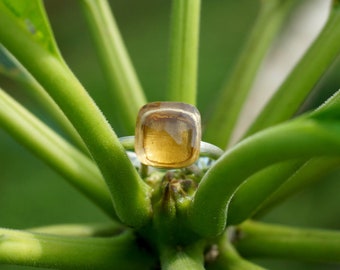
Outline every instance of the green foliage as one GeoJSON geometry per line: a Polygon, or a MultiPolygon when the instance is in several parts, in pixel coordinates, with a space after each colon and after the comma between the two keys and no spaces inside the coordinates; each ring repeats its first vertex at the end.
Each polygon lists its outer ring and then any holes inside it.
{"type": "Polygon", "coordinates": [[[112,110],[115,115],[119,115],[119,117],[115,117],[115,121],[118,122],[127,133],[133,133],[136,119],[139,108],[147,102],[143,91],[125,47],[124,43],[115,20],[110,10],[109,4],[105,1],[95,0],[97,1],[82,0],[81,3],[93,36],[101,62],[101,65],[107,81],[111,95],[113,100],[116,100],[116,106],[112,110]]]}
{"type": "Polygon", "coordinates": [[[1,4],[1,8],[2,10],[10,13],[15,16],[16,20],[22,29],[27,33],[38,43],[46,49],[52,54],[57,57],[61,57],[46,15],[42,0],[35,0],[29,1],[20,0],[16,1],[4,0],[1,4]]]}
{"type": "MultiPolygon", "coordinates": [[[[340,120],[339,91],[316,110],[291,119],[325,71],[339,54],[340,12],[338,1],[333,1],[328,21],[318,37],[264,109],[242,140],[219,156],[218,151],[202,154],[218,161],[199,160],[193,167],[171,170],[148,169],[132,162],[125,150],[134,150],[132,145],[119,139],[99,108],[64,60],[56,44],[42,1],[0,1],[0,72],[11,79],[21,82],[45,108],[45,113],[53,117],[61,128],[65,130],[71,142],[59,135],[3,90],[0,91],[0,127],[47,164],[87,197],[108,216],[110,223],[90,225],[55,225],[25,230],[0,229],[0,263],[63,269],[153,269],[158,267],[169,270],[184,269],[264,269],[247,260],[254,256],[339,263],[340,238],[339,231],[307,230],[259,223],[248,220],[264,213],[287,197],[338,168],[340,152],[340,120]]],[[[228,144],[240,113],[263,60],[273,41],[297,4],[289,0],[264,1],[245,46],[220,96],[212,94],[218,100],[206,127],[206,139],[224,148],[228,144]]],[[[121,121],[121,128],[132,134],[137,110],[147,101],[108,3],[104,0],[80,0],[81,4],[93,36],[112,100],[116,102],[114,112],[116,120],[121,121]]],[[[199,29],[201,0],[182,1],[173,0],[170,46],[168,99],[195,104],[197,96],[197,80],[199,29]]]]}

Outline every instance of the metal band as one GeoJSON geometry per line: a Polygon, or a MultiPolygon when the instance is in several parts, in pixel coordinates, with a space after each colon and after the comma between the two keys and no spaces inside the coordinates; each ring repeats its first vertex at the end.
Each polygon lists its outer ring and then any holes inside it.
{"type": "MultiPolygon", "coordinates": [[[[215,160],[219,158],[224,152],[223,150],[216,146],[212,144],[206,142],[202,142],[201,140],[200,147],[200,156],[208,157],[215,160]]],[[[134,149],[134,145],[135,137],[133,136],[128,136],[124,137],[120,137],[119,140],[125,150],[128,150],[133,151],[134,149]]]]}

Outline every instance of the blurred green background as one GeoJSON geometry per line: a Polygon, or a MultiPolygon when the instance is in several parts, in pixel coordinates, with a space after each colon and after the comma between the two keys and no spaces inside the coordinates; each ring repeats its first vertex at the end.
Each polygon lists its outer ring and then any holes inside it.
{"type": "MultiPolygon", "coordinates": [[[[41,161],[19,145],[0,129],[0,226],[19,229],[57,223],[99,222],[108,220],[105,215],[88,201],[41,161]]],[[[258,11],[258,1],[246,0],[233,1],[229,0],[203,0],[202,4],[199,69],[199,89],[198,106],[204,118],[208,112],[232,66],[258,11]]],[[[167,73],[169,30],[170,8],[171,1],[148,0],[144,1],[127,0],[110,1],[131,57],[149,101],[164,100],[165,96],[167,73]]],[[[57,0],[45,0],[46,5],[58,44],[67,62],[114,126],[114,118],[110,114],[110,108],[115,104],[107,95],[105,82],[97,60],[96,53],[83,16],[77,1],[57,0]]],[[[339,171],[329,177],[306,189],[278,207],[263,219],[267,221],[304,227],[340,229],[340,201],[339,194],[340,188],[339,171]]],[[[340,69],[339,64],[335,64],[327,75],[316,87],[315,102],[320,102],[330,93],[338,89],[340,84],[340,79],[337,75],[340,69]]],[[[0,85],[43,119],[49,122],[49,120],[30,98],[21,87],[5,78],[0,76],[0,85]]],[[[271,269],[340,269],[340,266],[277,261],[279,260],[256,260],[271,269]]],[[[0,266],[0,269],[13,270],[34,268],[11,266],[0,266]]],[[[121,136],[120,130],[115,130],[121,136]]]]}

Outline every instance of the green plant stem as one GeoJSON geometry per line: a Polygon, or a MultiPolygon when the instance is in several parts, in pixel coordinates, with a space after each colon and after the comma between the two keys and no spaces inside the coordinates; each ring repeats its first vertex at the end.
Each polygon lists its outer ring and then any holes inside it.
{"type": "Polygon", "coordinates": [[[128,231],[114,237],[107,238],[54,236],[45,234],[25,232],[16,230],[0,229],[0,263],[6,263],[29,266],[40,267],[45,267],[61,269],[143,269],[149,269],[153,263],[152,259],[146,254],[136,248],[135,240],[133,234],[128,231]]]}
{"type": "Polygon", "coordinates": [[[298,192],[304,189],[308,186],[318,181],[324,180],[326,176],[333,172],[340,167],[340,158],[324,157],[321,158],[315,158],[308,161],[298,170],[285,181],[282,186],[281,186],[265,200],[259,206],[254,213],[256,216],[260,216],[267,212],[281,202],[298,192]]]}
{"type": "Polygon", "coordinates": [[[129,135],[134,133],[135,123],[139,109],[146,103],[146,99],[130,59],[117,25],[110,8],[108,1],[104,0],[80,0],[94,40],[100,58],[100,62],[113,98],[116,120],[119,120],[129,135]]]}
{"type": "Polygon", "coordinates": [[[1,1],[1,8],[8,11],[14,16],[16,20],[21,26],[23,31],[30,34],[34,40],[40,44],[53,55],[61,61],[63,60],[58,47],[55,40],[46,12],[44,8],[44,0],[34,0],[29,2],[11,1],[5,1],[1,1]]]}
{"type": "Polygon", "coordinates": [[[289,0],[265,0],[261,1],[261,7],[256,21],[252,29],[248,40],[244,47],[240,56],[230,77],[222,89],[222,94],[218,96],[218,100],[212,116],[207,123],[205,135],[206,140],[215,144],[224,149],[228,144],[242,108],[250,91],[261,63],[269,48],[273,40],[277,34],[293,6],[295,1],[289,0]]]}
{"type": "Polygon", "coordinates": [[[333,114],[337,115],[337,112],[335,112],[340,110],[340,90],[339,90],[336,92],[321,105],[313,112],[310,115],[310,117],[319,117],[318,115],[326,114],[331,113],[335,113],[333,114]]]}
{"type": "Polygon", "coordinates": [[[69,182],[83,193],[107,213],[111,216],[114,216],[114,211],[112,205],[111,196],[99,171],[95,164],[91,160],[69,144],[50,129],[3,91],[0,88],[0,127],[2,127],[18,141],[26,147],[69,181],[69,182]]]}
{"type": "Polygon", "coordinates": [[[111,236],[109,237],[115,236],[121,233],[126,229],[121,224],[117,223],[107,223],[103,224],[99,223],[97,224],[64,224],[52,225],[41,227],[37,227],[26,230],[27,232],[43,234],[57,235],[61,236],[86,237],[96,237],[111,236]]]}
{"type": "Polygon", "coordinates": [[[333,231],[305,229],[300,229],[283,226],[271,225],[261,223],[247,222],[237,227],[238,232],[241,236],[235,243],[237,250],[243,255],[247,257],[262,257],[281,258],[306,261],[323,262],[332,263],[330,262],[339,263],[340,261],[340,231],[333,231]]]}
{"type": "Polygon", "coordinates": [[[143,225],[149,221],[151,214],[150,189],[141,179],[128,158],[123,147],[121,146],[117,137],[98,108],[74,75],[64,63],[53,56],[33,40],[29,34],[22,30],[13,16],[0,7],[0,40],[4,45],[29,71],[41,84],[56,102],[75,127],[84,141],[102,173],[112,195],[113,203],[117,214],[124,223],[130,226],[138,227],[143,225]],[[25,44],[25,50],[23,50],[22,44],[25,44]]]}
{"type": "Polygon", "coordinates": [[[203,248],[202,244],[194,244],[187,247],[161,247],[160,254],[161,264],[162,270],[180,270],[185,269],[200,270],[204,270],[203,248]]]}
{"type": "Polygon", "coordinates": [[[65,133],[78,148],[84,153],[89,154],[88,150],[82,139],[74,127],[67,118],[55,102],[51,98],[42,87],[34,78],[30,76],[29,82],[23,84],[26,89],[31,92],[34,97],[39,103],[46,112],[47,114],[51,116],[54,121],[58,124],[65,133]]]}
{"type": "MultiPolygon", "coordinates": [[[[340,159],[328,157],[324,158],[316,158],[306,161],[288,161],[284,163],[274,165],[252,176],[237,190],[230,203],[228,214],[228,224],[237,224],[254,215],[254,214],[261,215],[276,205],[280,202],[311,184],[321,179],[324,179],[326,175],[330,173],[340,166],[340,159]]],[[[338,91],[321,106],[315,111],[311,113],[308,117],[320,117],[324,114],[328,117],[334,117],[334,119],[338,119],[340,104],[340,91],[338,91]]]]}
{"type": "Polygon", "coordinates": [[[170,61],[169,92],[168,99],[172,101],[178,101],[188,103],[194,105],[196,104],[197,76],[198,54],[199,29],[200,11],[201,0],[173,0],[171,26],[170,53],[170,61]]]}
{"type": "Polygon", "coordinates": [[[78,133],[58,106],[42,87],[24,67],[3,47],[0,44],[0,50],[7,56],[9,61],[14,65],[14,71],[9,70],[5,75],[21,83],[26,89],[29,93],[38,103],[43,109],[61,128],[72,140],[84,153],[88,153],[88,150],[78,133]]]}
{"type": "Polygon", "coordinates": [[[245,183],[241,185],[235,193],[230,203],[228,211],[228,220],[227,218],[228,225],[233,225],[238,224],[255,214],[258,209],[269,196],[280,188],[287,180],[292,175],[304,164],[304,160],[291,160],[281,163],[275,164],[258,172],[247,179],[245,183]]]}
{"type": "Polygon", "coordinates": [[[228,207],[231,199],[237,188],[250,176],[256,172],[266,167],[276,163],[291,159],[309,158],[320,155],[340,155],[340,131],[338,122],[334,121],[318,121],[305,118],[295,120],[261,132],[243,141],[227,152],[216,162],[204,176],[199,185],[189,210],[189,214],[188,219],[193,230],[203,236],[214,236],[222,233],[226,225],[228,207]]]}
{"type": "Polygon", "coordinates": [[[266,268],[263,268],[246,260],[240,256],[233,246],[229,242],[226,237],[221,237],[220,243],[218,245],[218,255],[216,259],[210,264],[208,264],[206,269],[211,270],[263,270],[266,268]]]}
{"type": "Polygon", "coordinates": [[[293,70],[282,85],[267,104],[246,133],[247,136],[267,127],[271,126],[284,121],[292,117],[297,111],[314,86],[323,74],[340,53],[340,4],[334,4],[327,22],[319,36],[311,46],[301,60],[293,70]]]}

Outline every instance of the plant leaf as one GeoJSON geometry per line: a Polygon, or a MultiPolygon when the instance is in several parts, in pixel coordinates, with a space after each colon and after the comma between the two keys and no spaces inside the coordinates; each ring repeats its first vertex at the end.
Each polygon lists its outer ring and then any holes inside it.
{"type": "Polygon", "coordinates": [[[240,254],[246,257],[250,255],[253,257],[270,257],[281,258],[304,261],[317,262],[340,263],[340,231],[332,230],[308,229],[304,229],[292,227],[253,222],[248,222],[244,223],[237,228],[239,234],[243,236],[235,241],[235,245],[240,254]]]}
{"type": "Polygon", "coordinates": [[[154,264],[154,260],[145,252],[140,250],[135,243],[135,237],[131,231],[127,230],[117,236],[109,237],[75,237],[58,235],[58,236],[48,234],[27,232],[18,230],[12,230],[0,228],[0,264],[13,264],[25,266],[64,269],[124,269],[128,270],[137,269],[143,269],[141,270],[151,269],[154,264]]]}
{"type": "Polygon", "coordinates": [[[7,48],[3,47],[0,43],[0,74],[2,74],[12,79],[20,81],[24,81],[27,79],[24,73],[20,68],[15,62],[12,57],[6,49],[7,48]]]}
{"type": "MultiPolygon", "coordinates": [[[[232,198],[228,212],[228,224],[237,224],[241,222],[260,211],[260,215],[267,211],[283,200],[314,182],[323,179],[328,174],[340,166],[340,162],[339,158],[321,157],[323,158],[315,158],[307,161],[305,160],[297,161],[291,160],[282,164],[277,164],[258,173],[252,176],[240,187],[232,198]]],[[[340,118],[340,91],[338,91],[314,112],[305,115],[306,118],[316,119],[328,121],[332,119],[336,121],[340,118]]]]}
{"type": "Polygon", "coordinates": [[[24,0],[18,0],[14,1],[10,0],[3,0],[0,4],[0,8],[6,10],[14,15],[22,27],[27,32],[31,34],[32,38],[54,55],[61,59],[61,56],[53,35],[49,22],[47,18],[43,3],[41,0],[32,0],[28,1],[24,0]]]}
{"type": "Polygon", "coordinates": [[[8,95],[0,87],[0,129],[4,129],[15,139],[47,163],[50,167],[54,169],[67,179],[72,185],[78,189],[99,206],[107,213],[111,216],[115,216],[111,200],[110,194],[100,173],[96,165],[88,158],[54,132],[8,95]]]}
{"type": "Polygon", "coordinates": [[[87,146],[94,160],[95,160],[107,183],[111,192],[114,206],[118,216],[124,223],[134,227],[140,227],[146,224],[149,220],[151,216],[151,204],[150,197],[151,189],[139,176],[129,159],[124,149],[120,144],[117,136],[108,123],[100,110],[64,61],[60,60],[30,37],[19,24],[13,14],[2,8],[3,4],[0,4],[0,40],[4,45],[23,65],[37,80],[46,90],[63,111],[77,130],[80,135],[87,146]],[[22,44],[25,44],[27,50],[22,50],[22,44]]]}
{"type": "Polygon", "coordinates": [[[10,78],[23,84],[27,93],[29,93],[30,97],[34,100],[39,104],[46,114],[50,115],[55,122],[59,124],[62,129],[68,134],[73,141],[84,153],[89,153],[84,143],[77,132],[64,114],[58,106],[53,100],[46,92],[45,90],[25,68],[19,62],[5,47],[0,44],[0,73],[10,78]]]}
{"type": "Polygon", "coordinates": [[[195,105],[196,101],[197,81],[198,50],[199,32],[200,10],[201,0],[189,0],[189,1],[173,0],[172,14],[170,48],[170,58],[169,89],[168,98],[172,101],[180,101],[195,105]]]}
{"type": "Polygon", "coordinates": [[[223,155],[211,168],[204,176],[199,185],[189,212],[189,217],[192,229],[204,236],[215,236],[221,233],[225,228],[226,224],[227,212],[230,201],[238,187],[251,175],[273,164],[287,160],[294,159],[305,159],[317,156],[340,156],[340,132],[339,121],[329,120],[325,118],[321,120],[312,118],[302,117],[293,121],[270,128],[264,131],[260,132],[238,144],[223,155]],[[205,198],[211,198],[209,201],[205,198]]]}
{"type": "Polygon", "coordinates": [[[230,76],[223,87],[221,94],[217,96],[216,105],[213,114],[207,123],[207,127],[204,135],[206,140],[224,148],[230,144],[230,140],[238,121],[239,115],[247,99],[257,74],[259,67],[268,51],[273,40],[277,35],[297,1],[288,1],[277,0],[273,1],[260,1],[261,5],[260,11],[246,43],[230,76]]]}
{"type": "Polygon", "coordinates": [[[108,1],[104,0],[82,0],[81,3],[97,50],[100,62],[111,96],[112,100],[116,106],[112,106],[112,112],[114,115],[114,122],[121,126],[126,134],[132,134],[134,131],[136,118],[139,110],[147,101],[141,85],[118,27],[114,16],[110,8],[108,1]]]}
{"type": "Polygon", "coordinates": [[[285,81],[265,106],[259,115],[248,130],[245,136],[246,137],[260,130],[277,124],[287,120],[296,114],[298,110],[317,82],[339,55],[340,51],[340,43],[338,42],[340,38],[340,10],[334,1],[333,9],[332,7],[329,18],[319,36],[310,47],[301,60],[295,67],[285,81]]]}

